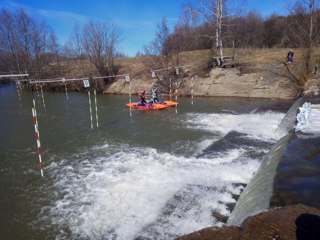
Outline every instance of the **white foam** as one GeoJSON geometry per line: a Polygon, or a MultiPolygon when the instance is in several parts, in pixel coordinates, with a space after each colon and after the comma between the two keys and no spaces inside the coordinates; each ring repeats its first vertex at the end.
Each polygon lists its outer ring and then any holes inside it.
{"type": "Polygon", "coordinates": [[[307,102],[305,103],[304,103],[302,107],[299,108],[300,112],[297,115],[297,120],[296,131],[299,131],[310,134],[320,134],[320,109],[319,105],[313,104],[307,102]]]}
{"type": "MultiPolygon", "coordinates": [[[[182,218],[176,219],[176,214],[167,216],[168,227],[164,228],[164,224],[156,225],[163,236],[167,236],[183,234],[212,225],[215,221],[211,214],[211,209],[215,209],[223,214],[229,214],[224,203],[234,201],[229,193],[223,193],[223,189],[238,192],[238,188],[231,186],[236,182],[247,183],[260,164],[257,160],[247,159],[241,159],[242,150],[234,150],[214,159],[178,157],[167,153],[160,153],[153,149],[145,149],[133,148],[126,152],[120,151],[113,155],[97,158],[93,160],[83,159],[72,167],[62,160],[59,164],[54,163],[47,169],[55,175],[55,186],[62,196],[54,202],[50,210],[50,221],[61,229],[67,226],[73,236],[83,236],[96,239],[116,237],[116,239],[132,239],[139,233],[143,234],[143,228],[149,224],[154,223],[161,214],[166,204],[175,194],[188,186],[205,186],[217,189],[211,192],[204,191],[197,193],[191,191],[193,195],[198,193],[197,207],[189,209],[182,218]]],[[[178,204],[176,208],[184,209],[185,204],[190,204],[187,200],[178,204]]],[[[66,231],[59,233],[61,238],[66,231]]]]}
{"type": "Polygon", "coordinates": [[[100,146],[95,146],[91,149],[95,150],[98,150],[105,149],[109,147],[109,145],[110,144],[106,143],[100,146]]]}
{"type": "MultiPolygon", "coordinates": [[[[45,171],[53,178],[55,197],[51,205],[44,208],[37,224],[48,222],[60,231],[56,233],[57,238],[118,239],[133,239],[140,236],[155,239],[172,239],[180,235],[189,233],[213,225],[220,226],[223,224],[210,213],[214,211],[225,216],[229,215],[228,203],[235,203],[232,194],[240,194],[243,187],[237,183],[248,183],[260,164],[259,160],[247,158],[245,149],[231,149],[218,153],[212,158],[197,158],[193,156],[179,156],[164,152],[160,152],[152,148],[138,148],[127,145],[103,143],[90,149],[85,149],[79,154],[75,154],[68,160],[54,161],[45,171]]],[[[238,115],[228,114],[187,114],[182,121],[186,121],[189,127],[226,135],[229,131],[236,131],[247,134],[254,138],[273,140],[279,137],[279,133],[274,133],[284,114],[267,112],[238,115]]],[[[208,146],[215,140],[211,139],[205,139],[198,143],[196,148],[202,150],[208,146]]]]}
{"type": "Polygon", "coordinates": [[[258,139],[271,140],[275,140],[280,138],[285,133],[276,131],[277,128],[285,114],[268,111],[267,112],[236,115],[232,114],[220,114],[216,113],[210,114],[201,113],[193,114],[187,114],[184,120],[188,122],[188,127],[207,131],[216,132],[220,132],[221,135],[225,135],[231,131],[236,131],[242,133],[248,134],[252,137],[258,139]]]}

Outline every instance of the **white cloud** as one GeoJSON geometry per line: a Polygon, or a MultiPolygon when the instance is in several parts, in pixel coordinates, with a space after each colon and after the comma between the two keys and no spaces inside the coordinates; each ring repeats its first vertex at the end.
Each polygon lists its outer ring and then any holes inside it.
{"type": "Polygon", "coordinates": [[[27,5],[17,3],[13,1],[5,1],[3,5],[3,6],[8,8],[11,9],[17,9],[22,8],[27,11],[26,12],[48,19],[52,19],[54,20],[59,19],[63,19],[67,21],[82,22],[87,22],[90,18],[91,17],[66,11],[60,11],[48,10],[36,8],[31,7],[27,5]]]}

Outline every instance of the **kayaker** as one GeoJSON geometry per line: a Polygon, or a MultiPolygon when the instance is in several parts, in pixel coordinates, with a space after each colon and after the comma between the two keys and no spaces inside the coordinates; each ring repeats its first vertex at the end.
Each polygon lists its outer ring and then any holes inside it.
{"type": "Polygon", "coordinates": [[[153,86],[151,90],[152,90],[152,98],[153,102],[158,103],[159,102],[158,97],[158,88],[157,90],[156,86],[153,86]]]}
{"type": "Polygon", "coordinates": [[[145,94],[145,90],[141,91],[139,93],[139,104],[137,105],[141,106],[145,106],[146,104],[145,94]]]}

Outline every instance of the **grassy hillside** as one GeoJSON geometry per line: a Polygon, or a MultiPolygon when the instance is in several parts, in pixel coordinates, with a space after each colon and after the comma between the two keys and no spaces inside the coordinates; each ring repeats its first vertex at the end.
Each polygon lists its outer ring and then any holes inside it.
{"type": "MultiPolygon", "coordinates": [[[[241,67],[241,72],[248,73],[257,71],[262,68],[265,68],[266,65],[270,67],[277,65],[281,67],[282,63],[286,59],[287,53],[289,49],[283,49],[276,48],[270,49],[264,48],[262,49],[237,49],[235,52],[235,59],[234,61],[235,67],[241,67]]],[[[115,63],[119,68],[118,74],[130,74],[132,79],[149,80],[151,77],[151,70],[148,66],[149,57],[134,57],[132,58],[119,58],[115,59],[115,63]]],[[[202,77],[206,76],[211,69],[209,63],[212,61],[210,55],[210,50],[197,50],[193,51],[180,53],[180,66],[185,66],[190,71],[202,77]]],[[[65,77],[69,78],[80,77],[87,77],[88,72],[93,72],[93,76],[99,76],[98,72],[95,69],[87,60],[78,61],[79,60],[71,60],[60,63],[66,70],[65,77]]],[[[294,64],[302,63],[304,49],[293,49],[294,53],[294,64]]],[[[224,49],[225,56],[232,56],[232,49],[224,49]]],[[[317,49],[316,54],[320,56],[320,49],[317,49]]],[[[53,69],[54,68],[56,64],[52,64],[53,69]]]]}

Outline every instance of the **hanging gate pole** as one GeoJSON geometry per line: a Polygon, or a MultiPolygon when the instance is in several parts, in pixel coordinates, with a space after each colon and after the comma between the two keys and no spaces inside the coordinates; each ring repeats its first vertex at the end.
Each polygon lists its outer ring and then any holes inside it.
{"type": "Polygon", "coordinates": [[[94,93],[95,105],[96,121],[96,125],[98,129],[99,126],[98,119],[98,113],[97,104],[96,89],[94,89],[94,93]]]}
{"type": "Polygon", "coordinates": [[[20,101],[21,101],[20,87],[20,81],[16,81],[16,87],[18,96],[20,101]]]}
{"type": "Polygon", "coordinates": [[[91,129],[93,129],[93,119],[92,114],[91,99],[90,90],[88,90],[88,96],[89,102],[90,116],[91,125],[91,129]]]}
{"type": "Polygon", "coordinates": [[[191,103],[193,106],[194,101],[194,97],[193,93],[194,89],[194,79],[192,76],[191,81],[191,99],[192,99],[191,103]]]}
{"type": "Polygon", "coordinates": [[[44,99],[43,89],[41,83],[40,86],[42,98],[43,106],[45,109],[46,107],[44,99]]]}
{"type": "Polygon", "coordinates": [[[43,167],[40,148],[41,147],[39,133],[38,123],[37,119],[36,108],[35,101],[33,98],[33,106],[32,108],[33,120],[35,131],[36,140],[37,144],[37,150],[40,166],[40,170],[42,178],[43,176],[43,167]]]}

